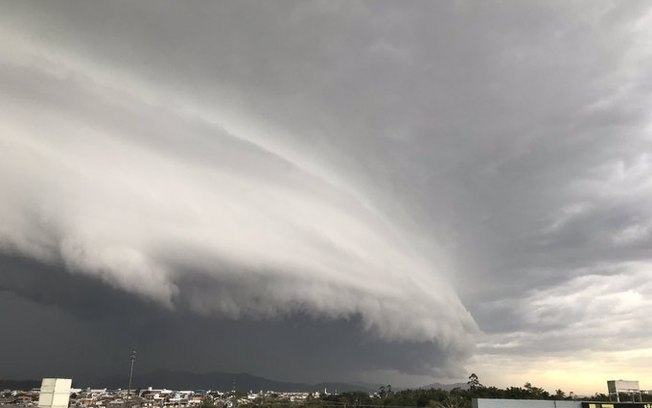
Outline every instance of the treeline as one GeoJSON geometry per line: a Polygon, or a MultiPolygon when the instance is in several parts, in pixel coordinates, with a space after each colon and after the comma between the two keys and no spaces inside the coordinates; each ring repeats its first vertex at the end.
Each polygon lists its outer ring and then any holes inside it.
{"type": "MultiPolygon", "coordinates": [[[[508,387],[503,389],[492,386],[483,386],[476,375],[472,373],[465,388],[456,388],[448,390],[430,388],[410,389],[397,391],[393,391],[391,386],[383,386],[374,394],[363,392],[347,392],[313,398],[291,405],[306,408],[328,408],[333,407],[354,408],[381,407],[388,408],[411,407],[446,408],[471,408],[472,398],[523,399],[564,400],[580,399],[587,401],[609,401],[609,397],[605,394],[599,393],[589,397],[583,396],[579,398],[572,392],[567,393],[560,389],[552,393],[528,383],[521,387],[508,387]]],[[[269,408],[278,407],[289,404],[280,400],[269,401],[265,403],[255,402],[253,408],[269,408]]],[[[652,401],[652,396],[643,393],[643,401],[652,401]]]]}
{"type": "Polygon", "coordinates": [[[451,390],[433,389],[410,389],[393,392],[380,390],[374,395],[359,392],[322,396],[319,400],[328,404],[337,405],[354,408],[368,406],[397,407],[459,408],[470,408],[472,398],[528,399],[573,399],[560,390],[552,394],[539,387],[535,387],[528,383],[521,387],[510,387],[503,389],[492,387],[479,386],[464,388],[455,388],[451,390]]]}

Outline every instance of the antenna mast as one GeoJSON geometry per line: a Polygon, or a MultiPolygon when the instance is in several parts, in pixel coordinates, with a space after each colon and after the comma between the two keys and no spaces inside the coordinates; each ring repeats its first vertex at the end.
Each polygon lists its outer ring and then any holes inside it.
{"type": "Polygon", "coordinates": [[[132,349],[130,356],[130,370],[128,387],[128,391],[127,398],[130,399],[131,390],[134,366],[136,359],[136,350],[132,349]]]}

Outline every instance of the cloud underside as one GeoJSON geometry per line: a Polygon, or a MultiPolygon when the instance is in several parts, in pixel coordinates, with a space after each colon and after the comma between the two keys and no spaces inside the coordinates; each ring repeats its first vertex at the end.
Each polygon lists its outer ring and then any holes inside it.
{"type": "Polygon", "coordinates": [[[3,350],[9,355],[24,355],[26,349],[30,351],[30,359],[6,359],[6,370],[21,378],[37,375],[70,375],[79,385],[102,380],[112,373],[123,375],[125,363],[124,352],[136,347],[138,352],[137,376],[162,367],[198,372],[222,371],[237,372],[246,371],[270,378],[315,383],[327,380],[357,380],[361,372],[391,371],[395,375],[402,373],[445,376],[462,375],[461,369],[450,362],[467,357],[466,350],[458,355],[451,355],[451,350],[432,342],[389,342],[372,336],[360,329],[364,322],[359,315],[344,319],[335,319],[298,312],[290,316],[272,319],[236,319],[198,313],[181,305],[170,311],[156,304],[105,284],[91,276],[69,274],[62,266],[41,263],[20,257],[3,256],[0,261],[0,306],[13,312],[6,316],[6,324],[22,330],[8,332],[3,341],[3,350]]]}

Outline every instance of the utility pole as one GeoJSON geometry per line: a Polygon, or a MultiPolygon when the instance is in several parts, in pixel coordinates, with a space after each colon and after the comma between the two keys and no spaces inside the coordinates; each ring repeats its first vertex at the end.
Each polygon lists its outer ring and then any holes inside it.
{"type": "Polygon", "coordinates": [[[131,391],[132,381],[134,366],[136,359],[136,350],[132,349],[130,356],[130,370],[128,386],[128,390],[127,399],[130,399],[130,395],[131,391]]]}

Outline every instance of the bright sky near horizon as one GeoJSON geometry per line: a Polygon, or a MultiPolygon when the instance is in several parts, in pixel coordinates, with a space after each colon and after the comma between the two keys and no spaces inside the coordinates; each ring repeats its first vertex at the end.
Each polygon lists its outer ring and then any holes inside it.
{"type": "Polygon", "coordinates": [[[468,1],[399,3],[388,1],[71,1],[32,2],[0,0],[0,320],[13,327],[0,344],[1,376],[22,378],[59,374],[86,377],[123,370],[122,355],[136,345],[143,356],[138,369],[170,368],[197,371],[235,371],[294,381],[368,381],[406,386],[463,381],[474,371],[486,385],[533,385],[583,394],[606,391],[607,379],[636,379],[652,390],[652,6],[647,1],[468,1]]]}

